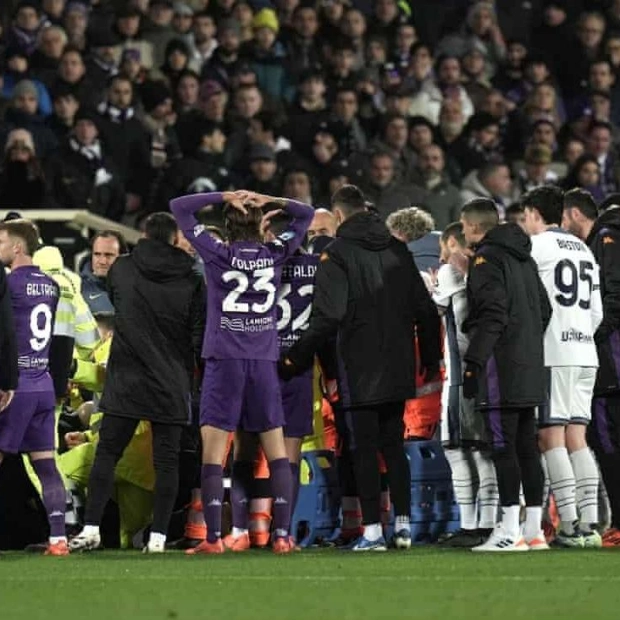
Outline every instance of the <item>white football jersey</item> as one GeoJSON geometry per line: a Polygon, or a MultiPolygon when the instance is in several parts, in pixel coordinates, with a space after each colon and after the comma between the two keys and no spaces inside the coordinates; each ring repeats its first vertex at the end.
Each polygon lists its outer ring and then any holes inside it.
{"type": "Polygon", "coordinates": [[[433,293],[433,300],[442,312],[445,330],[445,351],[444,356],[448,380],[447,385],[460,385],[462,381],[462,360],[469,343],[467,336],[462,331],[462,325],[467,316],[467,302],[465,278],[452,265],[444,264],[439,269],[437,275],[437,285],[433,293]]]}
{"type": "Polygon", "coordinates": [[[599,268],[592,253],[585,243],[573,235],[558,228],[552,228],[542,233],[532,236],[532,256],[537,264],[541,279],[547,291],[553,311],[550,323],[546,331],[544,344],[545,366],[549,367],[560,366],[598,366],[598,358],[594,338],[594,334],[603,317],[600,284],[599,268]]]}

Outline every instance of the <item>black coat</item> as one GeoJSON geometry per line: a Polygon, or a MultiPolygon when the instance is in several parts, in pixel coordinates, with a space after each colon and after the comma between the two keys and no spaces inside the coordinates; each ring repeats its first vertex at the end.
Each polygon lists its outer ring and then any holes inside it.
{"type": "Polygon", "coordinates": [[[383,222],[373,213],[363,212],[351,217],[339,227],[336,240],[324,251],[316,274],[314,298],[309,328],[287,355],[295,367],[301,369],[311,363],[312,355],[336,334],[340,366],[338,375],[341,404],[345,407],[365,406],[405,400],[415,396],[415,367],[414,332],[417,327],[423,367],[438,368],[441,357],[440,328],[438,313],[406,246],[392,237],[383,222]]]}
{"type": "Polygon", "coordinates": [[[595,388],[595,395],[609,394],[620,391],[620,366],[614,362],[620,357],[620,209],[612,208],[604,213],[599,217],[586,241],[593,253],[600,267],[600,287],[603,304],[603,319],[595,335],[599,360],[599,366],[595,388]]]}
{"type": "Polygon", "coordinates": [[[109,294],[115,309],[115,329],[100,408],[104,413],[170,424],[187,424],[191,421],[190,398],[192,377],[202,342],[205,318],[204,295],[202,280],[193,270],[193,258],[178,248],[155,240],[141,239],[131,255],[120,256],[110,270],[108,276],[109,294]]]}
{"type": "Polygon", "coordinates": [[[104,154],[102,161],[90,160],[66,144],[49,163],[46,175],[49,183],[55,207],[70,209],[86,209],[91,212],[119,222],[125,210],[125,192],[120,178],[120,174],[112,161],[104,154]],[[97,185],[96,181],[97,171],[102,166],[112,177],[105,183],[97,185]]]}
{"type": "Polygon", "coordinates": [[[481,408],[529,407],[539,405],[545,400],[546,384],[544,368],[543,343],[544,333],[551,317],[551,306],[534,261],[531,256],[531,241],[517,224],[505,224],[490,230],[478,245],[470,264],[467,286],[469,313],[462,330],[471,338],[465,357],[465,363],[475,365],[479,370],[479,386],[477,405],[481,408]]]}

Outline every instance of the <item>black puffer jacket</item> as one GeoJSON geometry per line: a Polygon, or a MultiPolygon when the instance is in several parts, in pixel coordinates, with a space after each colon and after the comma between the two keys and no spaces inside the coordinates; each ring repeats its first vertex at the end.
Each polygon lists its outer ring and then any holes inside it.
{"type": "Polygon", "coordinates": [[[462,329],[470,336],[470,343],[464,358],[466,363],[475,365],[479,370],[479,388],[477,404],[480,408],[495,408],[536,406],[544,401],[546,388],[543,351],[543,337],[551,316],[551,306],[531,254],[531,241],[517,224],[506,224],[490,230],[478,245],[470,265],[467,287],[469,313],[462,329]]]}
{"type": "Polygon", "coordinates": [[[178,248],[155,240],[141,239],[132,254],[119,257],[108,273],[110,298],[115,309],[115,329],[100,408],[104,413],[170,424],[188,424],[190,420],[191,378],[201,349],[205,318],[204,297],[202,279],[193,270],[193,258],[178,248]]]}
{"type": "Polygon", "coordinates": [[[414,332],[417,328],[422,364],[427,368],[438,368],[441,357],[439,319],[436,309],[406,246],[392,237],[378,216],[368,212],[362,212],[349,218],[339,227],[335,241],[329,245],[323,254],[316,274],[314,299],[309,328],[287,355],[295,367],[301,368],[308,365],[316,351],[336,335],[340,366],[338,374],[341,403],[346,408],[405,400],[415,396],[415,371],[414,332]]]}

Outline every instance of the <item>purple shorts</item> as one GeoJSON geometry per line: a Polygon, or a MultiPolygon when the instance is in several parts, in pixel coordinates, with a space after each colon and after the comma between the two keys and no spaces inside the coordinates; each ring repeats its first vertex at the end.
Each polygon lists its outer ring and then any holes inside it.
{"type": "Polygon", "coordinates": [[[255,433],[260,433],[284,426],[284,417],[276,362],[263,360],[208,359],[205,364],[200,407],[200,426],[207,425],[230,432],[240,429],[255,433]]]}
{"type": "Polygon", "coordinates": [[[295,377],[289,381],[281,381],[280,385],[282,396],[285,423],[284,430],[284,437],[300,438],[313,434],[313,371],[300,376],[295,377]]]}
{"type": "Polygon", "coordinates": [[[9,408],[0,413],[0,453],[12,454],[51,451],[55,450],[55,393],[49,391],[35,392],[21,391],[17,390],[9,408]]]}

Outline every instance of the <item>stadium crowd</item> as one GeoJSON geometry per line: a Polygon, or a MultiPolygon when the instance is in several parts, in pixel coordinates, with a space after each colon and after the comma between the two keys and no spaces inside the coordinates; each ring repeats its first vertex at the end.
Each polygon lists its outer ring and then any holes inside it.
{"type": "MultiPolygon", "coordinates": [[[[620,374],[617,355],[620,219],[620,4],[619,0],[320,0],[19,0],[4,2],[0,37],[0,207],[7,215],[0,227],[0,253],[11,273],[2,292],[14,305],[0,335],[27,330],[14,290],[35,290],[21,268],[36,265],[58,286],[40,290],[36,301],[55,312],[53,333],[32,332],[34,367],[48,354],[59,419],[58,446],[3,438],[21,398],[0,362],[0,455],[27,451],[21,485],[33,483],[49,515],[50,542],[33,547],[58,556],[73,550],[132,544],[133,537],[151,527],[143,542],[151,553],[173,544],[198,554],[268,545],[272,518],[275,552],[286,553],[296,547],[287,530],[300,476],[300,449],[337,448],[343,515],[337,543],[360,551],[386,549],[382,527],[394,512],[394,545],[409,547],[410,489],[403,462],[402,440],[444,440],[462,525],[439,543],[488,551],[546,549],[549,541],[564,547],[620,546],[620,374]],[[145,232],[132,254],[120,233],[103,229],[91,239],[92,252],[76,276],[18,212],[29,209],[82,209],[145,232]],[[238,379],[255,371],[220,362],[254,361],[269,385],[277,358],[284,393],[314,392],[305,404],[314,428],[273,437],[283,420],[253,420],[241,401],[235,424],[217,417],[222,369],[231,390],[255,404],[267,396],[238,379]],[[281,291],[308,290],[286,274],[296,271],[315,287],[311,315],[298,308],[296,331],[281,338],[278,356],[261,313],[287,310],[281,291]],[[232,534],[222,542],[222,462],[230,451],[232,534]],[[244,314],[248,338],[266,337],[258,358],[244,359],[235,312],[244,314]],[[129,381],[138,340],[152,350],[149,370],[129,381]],[[115,498],[120,522],[99,530],[109,496],[115,498]],[[261,246],[253,270],[244,259],[243,243],[261,246]],[[192,419],[182,432],[184,397],[193,392],[192,419]],[[411,261],[412,274],[391,281],[387,266],[400,270],[411,261]],[[183,516],[178,537],[169,523],[175,510],[183,516]],[[176,293],[175,308],[160,302],[165,289],[176,293]],[[191,385],[184,372],[195,360],[198,369],[191,385]],[[292,267],[303,244],[309,260],[292,267]],[[268,295],[240,303],[247,291],[268,295]],[[502,399],[493,392],[490,375],[500,384],[502,399]],[[382,282],[378,300],[368,282],[382,282]],[[241,428],[231,450],[228,433],[241,428]],[[343,358],[352,384],[342,379],[343,358]],[[256,432],[265,455],[257,458],[256,432]]],[[[5,498],[15,491],[15,480],[0,489],[5,498]]]]}

